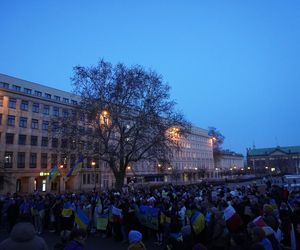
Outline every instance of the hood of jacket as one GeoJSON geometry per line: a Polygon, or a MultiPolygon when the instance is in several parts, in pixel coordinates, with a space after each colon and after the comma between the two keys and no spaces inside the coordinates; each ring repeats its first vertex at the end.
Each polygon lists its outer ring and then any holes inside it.
{"type": "Polygon", "coordinates": [[[32,240],[35,236],[35,230],[32,224],[30,223],[17,223],[13,228],[10,235],[11,239],[16,242],[23,242],[32,240]]]}

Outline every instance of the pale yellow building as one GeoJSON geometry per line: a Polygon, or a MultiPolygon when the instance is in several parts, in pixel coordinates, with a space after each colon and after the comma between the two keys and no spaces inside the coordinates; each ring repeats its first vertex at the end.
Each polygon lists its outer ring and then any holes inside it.
{"type": "MultiPolygon", "coordinates": [[[[94,188],[111,188],[114,183],[113,175],[105,163],[97,162],[93,159],[85,159],[83,170],[76,176],[72,177],[66,184],[63,178],[77,159],[75,154],[66,160],[59,150],[64,142],[59,138],[52,138],[48,135],[51,117],[63,117],[71,114],[73,105],[79,100],[77,96],[67,92],[2,74],[0,76],[0,192],[21,192],[44,191],[63,192],[67,190],[88,190],[94,188]],[[60,175],[54,182],[49,183],[48,176],[51,169],[54,165],[61,166],[60,175]]],[[[195,182],[204,177],[211,176],[214,171],[214,165],[212,149],[212,142],[207,130],[194,127],[187,139],[181,141],[182,150],[174,153],[174,158],[170,166],[164,168],[158,164],[152,164],[144,162],[128,168],[127,173],[129,178],[136,177],[140,182],[157,181],[195,182]]]]}

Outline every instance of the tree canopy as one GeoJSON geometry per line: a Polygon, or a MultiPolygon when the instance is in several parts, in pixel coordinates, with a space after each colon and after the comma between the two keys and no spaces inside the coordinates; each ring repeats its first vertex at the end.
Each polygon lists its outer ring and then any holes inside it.
{"type": "Polygon", "coordinates": [[[96,66],[88,67],[74,66],[74,74],[71,79],[74,87],[74,92],[79,98],[79,104],[75,106],[71,116],[62,118],[57,124],[61,124],[54,130],[62,132],[62,136],[72,144],[68,149],[98,159],[108,164],[116,179],[116,185],[119,189],[123,184],[127,166],[134,164],[140,161],[151,161],[165,163],[169,163],[172,158],[174,148],[179,148],[178,139],[185,136],[190,129],[190,125],[181,113],[175,110],[175,101],[170,99],[170,86],[164,82],[162,76],[151,70],[146,70],[140,66],[128,67],[121,63],[114,65],[102,59],[96,66]]]}

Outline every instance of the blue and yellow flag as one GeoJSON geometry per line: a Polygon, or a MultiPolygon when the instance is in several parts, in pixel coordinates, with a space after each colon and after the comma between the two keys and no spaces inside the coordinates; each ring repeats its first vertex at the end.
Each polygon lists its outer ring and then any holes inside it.
{"type": "Polygon", "coordinates": [[[49,179],[49,183],[50,182],[54,181],[57,176],[59,173],[58,167],[56,166],[54,166],[51,170],[49,174],[48,181],[49,179]]]}
{"type": "Polygon", "coordinates": [[[65,177],[64,178],[65,183],[67,180],[68,182],[68,180],[71,175],[75,175],[82,169],[83,163],[83,159],[82,155],[79,159],[69,171],[65,177]]]}
{"type": "Polygon", "coordinates": [[[78,226],[83,229],[86,229],[88,226],[90,221],[88,217],[83,210],[79,207],[78,206],[75,212],[75,221],[78,226]]]}
{"type": "Polygon", "coordinates": [[[72,211],[72,206],[70,202],[65,202],[63,207],[62,214],[63,217],[69,217],[72,215],[73,209],[72,211]]]}
{"type": "Polygon", "coordinates": [[[203,230],[205,226],[205,220],[204,216],[201,212],[197,211],[195,211],[191,218],[191,224],[194,231],[196,235],[200,234],[203,230]]]}

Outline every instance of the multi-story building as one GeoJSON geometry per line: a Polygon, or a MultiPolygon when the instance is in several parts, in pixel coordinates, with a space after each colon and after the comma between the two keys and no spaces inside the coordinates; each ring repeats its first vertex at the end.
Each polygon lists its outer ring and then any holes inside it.
{"type": "MultiPolygon", "coordinates": [[[[113,175],[106,164],[92,159],[85,159],[82,171],[65,183],[63,179],[70,167],[74,165],[76,158],[75,154],[67,158],[61,153],[60,148],[64,147],[64,139],[52,137],[49,133],[52,118],[69,116],[72,112],[73,106],[79,101],[78,97],[70,93],[6,75],[0,74],[0,192],[31,192],[35,190],[44,191],[53,191],[78,190],[95,188],[110,188],[114,183],[113,175]],[[55,164],[60,166],[60,174],[53,183],[49,183],[47,178],[51,169],[55,164]]],[[[212,140],[208,135],[208,131],[194,127],[187,139],[181,141],[182,150],[174,153],[175,157],[172,163],[166,169],[158,164],[152,165],[146,161],[126,170],[129,177],[135,176],[144,181],[169,181],[173,180],[184,181],[194,181],[203,176],[210,176],[214,171],[214,166],[212,148],[212,140]]]]}
{"type": "Polygon", "coordinates": [[[217,171],[219,177],[222,175],[227,175],[232,172],[243,171],[245,170],[246,173],[247,169],[244,168],[244,159],[243,155],[229,150],[222,150],[217,158],[214,159],[216,173],[217,171]]]}
{"type": "Polygon", "coordinates": [[[247,164],[253,168],[256,173],[273,173],[271,172],[278,173],[300,173],[300,146],[283,147],[279,147],[267,148],[259,148],[247,149],[247,164]]]}

